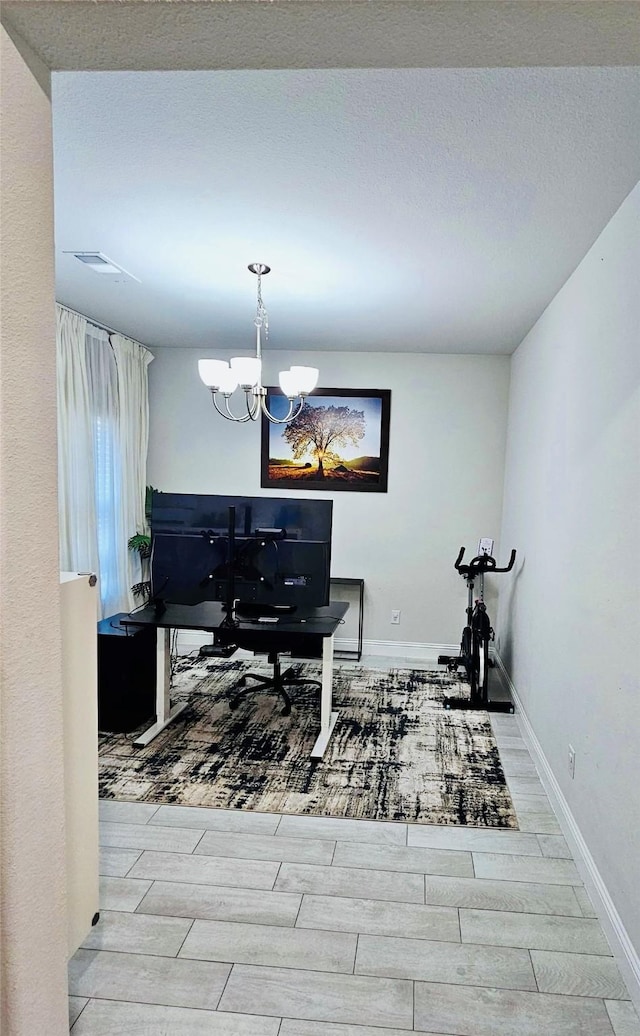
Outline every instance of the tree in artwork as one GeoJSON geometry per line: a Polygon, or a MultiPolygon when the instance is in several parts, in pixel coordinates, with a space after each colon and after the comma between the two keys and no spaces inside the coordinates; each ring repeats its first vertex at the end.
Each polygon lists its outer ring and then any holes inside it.
{"type": "Polygon", "coordinates": [[[339,450],[348,446],[357,446],[365,434],[365,416],[362,410],[351,409],[347,406],[311,406],[305,403],[299,415],[284,431],[283,437],[291,447],[294,458],[298,460],[306,454],[313,456],[318,466],[314,476],[318,479],[325,478],[325,467],[340,462],[339,450]]]}

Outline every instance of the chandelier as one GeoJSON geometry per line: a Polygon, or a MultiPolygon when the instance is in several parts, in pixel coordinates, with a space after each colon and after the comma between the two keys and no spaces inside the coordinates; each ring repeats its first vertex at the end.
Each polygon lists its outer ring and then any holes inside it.
{"type": "Polygon", "coordinates": [[[201,359],[198,363],[199,377],[210,389],[214,407],[219,414],[229,420],[242,423],[257,420],[261,413],[270,421],[276,424],[285,424],[297,417],[303,407],[305,398],[316,386],[319,375],[318,369],[304,366],[291,366],[289,370],[280,372],[279,377],[280,388],[288,401],[288,411],[284,417],[275,417],[267,408],[267,390],[262,384],[262,348],[261,333],[264,328],[265,341],[268,337],[268,320],[262,297],[261,286],[262,276],[270,273],[270,267],[261,263],[251,263],[247,268],[257,276],[257,305],[255,321],[256,333],[256,354],[250,357],[233,357],[230,362],[214,359],[201,359]],[[237,417],[230,408],[230,398],[238,386],[244,394],[246,412],[237,417]],[[219,403],[219,395],[225,400],[222,407],[219,403]]]}

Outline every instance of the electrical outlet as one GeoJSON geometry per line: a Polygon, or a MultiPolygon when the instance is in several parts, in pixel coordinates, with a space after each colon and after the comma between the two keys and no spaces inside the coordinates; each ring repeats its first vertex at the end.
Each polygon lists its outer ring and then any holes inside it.
{"type": "Polygon", "coordinates": [[[575,775],[575,750],[570,744],[568,747],[568,768],[571,779],[574,779],[575,775]]]}
{"type": "Polygon", "coordinates": [[[391,615],[391,624],[400,624],[401,613],[400,610],[392,610],[391,615]]]}

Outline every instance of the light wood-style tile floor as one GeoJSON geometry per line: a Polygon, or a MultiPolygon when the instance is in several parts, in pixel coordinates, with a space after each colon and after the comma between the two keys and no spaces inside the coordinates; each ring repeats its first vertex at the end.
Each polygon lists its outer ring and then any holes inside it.
{"type": "Polygon", "coordinates": [[[101,918],[69,965],[70,1023],[73,1036],[342,1036],[602,1036],[640,1036],[640,1023],[513,715],[491,717],[521,830],[509,831],[260,814],[248,812],[101,801],[101,918]]]}

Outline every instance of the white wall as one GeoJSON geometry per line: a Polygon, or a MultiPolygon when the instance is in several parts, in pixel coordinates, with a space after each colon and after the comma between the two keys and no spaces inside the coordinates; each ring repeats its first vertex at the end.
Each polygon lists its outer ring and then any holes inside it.
{"type": "MultiPolygon", "coordinates": [[[[463,621],[467,592],[452,566],[460,544],[474,548],[480,535],[498,537],[501,509],[509,369],[508,356],[471,356],[304,353],[304,362],[320,367],[322,387],[391,388],[391,413],[388,493],[316,492],[308,495],[334,499],[333,575],[365,578],[365,639],[424,644],[457,644],[463,621]],[[402,609],[401,625],[390,625],[390,609],[402,609]]],[[[177,349],[153,349],[156,358],[149,368],[151,421],[148,481],[163,491],[287,496],[287,492],[260,489],[260,426],[234,426],[215,413],[209,394],[197,375],[199,352],[177,349]]],[[[290,353],[271,353],[265,360],[267,384],[277,383],[277,370],[301,359],[290,353]]]]}
{"type": "Polygon", "coordinates": [[[540,744],[637,953],[640,949],[640,806],[638,753],[640,744],[640,596],[637,583],[640,544],[640,186],[633,191],[513,357],[502,537],[519,549],[518,573],[500,600],[500,649],[540,744]],[[569,778],[567,760],[569,742],[576,750],[575,780],[569,778]]]}
{"type": "Polygon", "coordinates": [[[2,244],[1,261],[2,315],[0,403],[0,662],[2,733],[0,748],[1,813],[0,818],[0,1029],[5,1036],[44,1033],[53,1036],[68,1032],[66,958],[65,843],[57,493],[55,338],[51,114],[49,101],[2,28],[2,244]]]}

